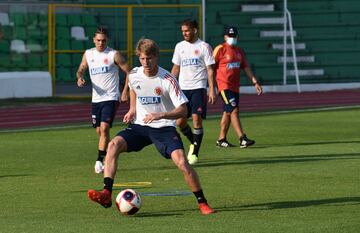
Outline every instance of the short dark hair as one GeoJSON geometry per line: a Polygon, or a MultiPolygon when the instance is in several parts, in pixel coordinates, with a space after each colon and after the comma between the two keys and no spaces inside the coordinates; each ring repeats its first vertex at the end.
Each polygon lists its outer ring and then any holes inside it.
{"type": "Polygon", "coordinates": [[[196,20],[192,19],[186,19],[182,21],[181,26],[187,26],[193,29],[198,29],[198,24],[196,20]]]}
{"type": "Polygon", "coordinates": [[[96,29],[95,33],[94,34],[94,35],[98,34],[102,34],[106,36],[106,37],[110,36],[108,34],[108,30],[107,28],[102,26],[98,26],[96,29]]]}

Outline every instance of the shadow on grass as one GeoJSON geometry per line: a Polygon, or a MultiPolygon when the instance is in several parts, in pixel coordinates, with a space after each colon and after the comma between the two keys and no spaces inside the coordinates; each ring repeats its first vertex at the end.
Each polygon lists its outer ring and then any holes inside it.
{"type": "Polygon", "coordinates": [[[25,174],[16,174],[14,175],[6,175],[0,176],[0,180],[1,178],[5,178],[20,177],[24,177],[31,176],[33,175],[25,174]]]}
{"type": "Polygon", "coordinates": [[[342,154],[331,154],[309,155],[287,156],[283,156],[269,157],[256,159],[243,158],[225,159],[213,160],[215,159],[205,161],[195,165],[195,167],[213,167],[231,165],[248,165],[267,164],[290,163],[316,162],[320,161],[339,160],[360,159],[360,153],[346,153],[342,154]]]}
{"type": "Polygon", "coordinates": [[[178,216],[182,216],[184,215],[184,211],[179,211],[178,211],[179,213],[176,213],[177,211],[167,211],[165,212],[160,212],[162,213],[156,212],[140,213],[138,213],[134,216],[132,217],[141,217],[139,218],[148,217],[163,217],[178,216]],[[183,212],[181,213],[179,212],[183,212]]]}
{"type": "Polygon", "coordinates": [[[344,206],[345,205],[360,205],[360,197],[341,197],[337,198],[334,198],[314,200],[294,201],[272,202],[256,204],[237,206],[224,207],[220,208],[216,208],[217,211],[235,211],[256,210],[268,210],[281,209],[296,208],[313,207],[311,206],[327,205],[340,204],[344,206]]]}
{"type": "Polygon", "coordinates": [[[270,148],[279,147],[298,146],[307,146],[316,145],[341,144],[345,144],[343,143],[350,144],[360,144],[360,141],[353,140],[351,141],[332,141],[314,142],[308,142],[290,143],[272,144],[259,144],[259,146],[253,147],[254,149],[259,148],[270,148]]]}
{"type": "MultiPolygon", "coordinates": [[[[146,189],[153,188],[151,187],[135,187],[131,186],[132,187],[115,187],[114,186],[113,191],[118,191],[123,190],[128,188],[131,189],[135,189],[140,192],[141,190],[146,189]]],[[[88,189],[84,190],[79,190],[69,191],[72,193],[87,193],[88,191],[88,189]]],[[[92,188],[88,188],[90,189],[94,189],[98,191],[102,191],[104,189],[99,187],[101,187],[101,184],[99,184],[98,187],[92,188]]]]}

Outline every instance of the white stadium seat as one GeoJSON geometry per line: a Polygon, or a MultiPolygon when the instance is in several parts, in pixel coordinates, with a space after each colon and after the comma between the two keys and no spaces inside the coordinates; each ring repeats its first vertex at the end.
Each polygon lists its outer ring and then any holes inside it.
{"type": "Polygon", "coordinates": [[[77,40],[88,40],[88,38],[89,37],[85,36],[85,31],[83,27],[79,26],[72,26],[71,29],[71,37],[75,38],[77,40]]]}

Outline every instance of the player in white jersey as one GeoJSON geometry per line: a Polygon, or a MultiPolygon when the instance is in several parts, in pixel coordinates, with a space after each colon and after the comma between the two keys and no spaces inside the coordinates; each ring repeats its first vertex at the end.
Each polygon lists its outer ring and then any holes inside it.
{"type": "Polygon", "coordinates": [[[93,40],[95,47],[91,49],[86,50],[84,54],[77,73],[77,83],[78,87],[82,87],[86,84],[83,76],[88,69],[92,85],[92,123],[99,137],[98,148],[98,156],[95,165],[95,173],[102,173],[104,169],[103,162],[110,139],[110,130],[119,104],[119,100],[123,101],[127,101],[128,97],[128,75],[130,68],[122,55],[117,51],[111,48],[107,47],[108,34],[106,28],[99,27],[96,31],[93,40]],[[124,88],[120,98],[119,83],[119,68],[123,70],[126,74],[124,88]]]}
{"type": "Polygon", "coordinates": [[[210,45],[198,38],[198,25],[195,20],[187,19],[181,23],[181,29],[184,40],[180,42],[176,45],[172,60],[173,64],[174,64],[171,72],[174,77],[178,77],[179,83],[181,88],[184,92],[189,101],[187,105],[188,111],[187,117],[180,118],[177,120],[177,124],[182,132],[188,139],[191,143],[187,158],[190,164],[195,164],[198,160],[198,156],[203,136],[203,127],[202,120],[206,118],[207,105],[206,101],[207,97],[207,84],[209,88],[208,99],[209,103],[214,104],[216,96],[215,89],[214,74],[212,65],[215,63],[212,53],[212,49],[210,45]],[[192,117],[194,132],[192,132],[191,128],[187,122],[187,120],[190,116],[192,117]]]}
{"type": "Polygon", "coordinates": [[[112,140],[109,144],[108,151],[105,160],[104,183],[104,189],[100,192],[92,189],[88,191],[88,197],[93,201],[98,203],[106,208],[111,207],[112,203],[112,191],[114,179],[117,169],[117,162],[120,153],[125,152],[138,151],[153,143],[162,156],[173,161],[178,168],[183,173],[186,183],[194,194],[198,202],[199,208],[201,213],[206,215],[214,212],[209,206],[204,196],[198,176],[196,172],[189,164],[186,159],[181,138],[176,130],[175,119],[186,116],[187,112],[186,105],[187,99],[181,90],[177,81],[169,72],[158,66],[159,48],[155,42],[149,39],[140,39],[136,48],[136,52],[142,66],[135,68],[131,71],[129,76],[130,98],[130,108],[124,117],[124,122],[129,124],[127,128],[119,132],[112,140]]]}

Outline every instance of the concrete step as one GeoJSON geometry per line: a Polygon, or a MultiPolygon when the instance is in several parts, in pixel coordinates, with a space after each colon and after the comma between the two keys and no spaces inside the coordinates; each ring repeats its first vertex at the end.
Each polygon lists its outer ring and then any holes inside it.
{"type": "MultiPolygon", "coordinates": [[[[279,30],[277,31],[260,31],[260,37],[283,37],[284,33],[284,31],[283,30],[279,30]]],[[[290,31],[287,31],[286,36],[289,37],[290,35],[290,31]]],[[[296,31],[293,31],[294,38],[297,34],[296,31]]]]}
{"type": "MultiPolygon", "coordinates": [[[[315,56],[297,56],[297,62],[308,62],[310,63],[315,62],[315,56]]],[[[294,60],[292,56],[287,56],[287,63],[294,63],[294,60]]],[[[277,63],[283,63],[284,61],[284,57],[282,56],[277,58],[277,63]]]]}
{"type": "MultiPolygon", "coordinates": [[[[298,72],[299,76],[320,76],[324,75],[324,69],[299,69],[298,72]]],[[[288,76],[295,76],[295,70],[288,70],[287,73],[288,76]]]]}
{"type": "Polygon", "coordinates": [[[273,12],[274,10],[274,4],[244,4],[242,5],[241,6],[241,11],[244,12],[273,12]]]}
{"type": "MultiPolygon", "coordinates": [[[[284,46],[281,42],[281,44],[279,43],[275,43],[273,44],[272,45],[272,49],[277,50],[283,50],[284,46]]],[[[297,50],[301,50],[306,49],[306,47],[305,43],[295,43],[295,49],[297,50]]],[[[290,45],[288,42],[286,47],[289,51],[289,49],[292,49],[291,43],[290,45]]]]}
{"type": "Polygon", "coordinates": [[[284,24],[284,18],[282,17],[264,17],[260,18],[252,18],[252,24],[284,24]]]}

